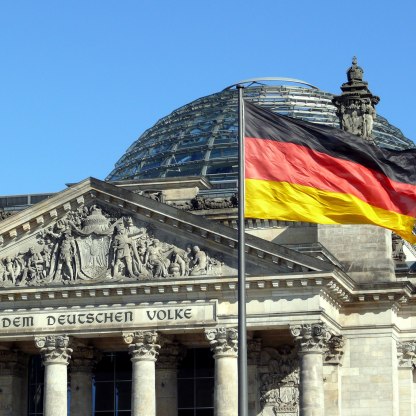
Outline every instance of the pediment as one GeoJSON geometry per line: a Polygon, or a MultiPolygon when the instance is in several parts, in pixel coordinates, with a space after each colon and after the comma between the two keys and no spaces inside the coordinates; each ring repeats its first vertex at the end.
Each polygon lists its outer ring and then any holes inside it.
{"type": "MultiPolygon", "coordinates": [[[[197,277],[228,277],[237,275],[237,231],[226,226],[188,213],[97,179],[89,178],[44,201],[8,218],[0,223],[0,287],[56,286],[100,283],[105,282],[127,282],[164,279],[191,279],[197,277]]],[[[283,273],[303,273],[334,270],[333,265],[252,236],[247,235],[246,248],[246,265],[247,275],[275,275],[283,273]]]]}

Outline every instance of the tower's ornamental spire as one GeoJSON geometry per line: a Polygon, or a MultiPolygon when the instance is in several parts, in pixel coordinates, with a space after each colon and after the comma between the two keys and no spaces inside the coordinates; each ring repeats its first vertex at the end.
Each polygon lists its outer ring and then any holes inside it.
{"type": "Polygon", "coordinates": [[[352,60],[352,66],[348,69],[347,74],[348,82],[359,81],[363,82],[363,74],[364,72],[362,68],[357,65],[357,58],[354,56],[352,60]]]}
{"type": "Polygon", "coordinates": [[[341,88],[342,92],[341,96],[335,96],[332,101],[337,108],[337,115],[340,120],[341,128],[346,131],[361,137],[368,141],[373,142],[372,133],[374,121],[376,114],[375,107],[380,99],[372,94],[368,87],[368,83],[363,80],[363,69],[357,63],[357,58],[354,56],[352,60],[352,64],[347,73],[348,82],[342,84],[341,88]]]}

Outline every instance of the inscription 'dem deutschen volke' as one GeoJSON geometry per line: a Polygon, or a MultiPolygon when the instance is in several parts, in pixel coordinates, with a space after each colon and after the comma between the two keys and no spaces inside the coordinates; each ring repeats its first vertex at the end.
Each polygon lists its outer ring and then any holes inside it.
{"type": "Polygon", "coordinates": [[[165,323],[167,325],[189,323],[197,321],[211,322],[215,321],[215,306],[209,302],[208,304],[188,305],[185,307],[162,307],[150,308],[139,307],[134,309],[112,310],[81,311],[57,313],[48,311],[44,313],[7,315],[0,316],[0,328],[10,331],[23,330],[29,330],[39,328],[67,329],[78,327],[82,328],[102,326],[111,327],[118,326],[119,324],[132,325],[159,325],[165,323]]]}

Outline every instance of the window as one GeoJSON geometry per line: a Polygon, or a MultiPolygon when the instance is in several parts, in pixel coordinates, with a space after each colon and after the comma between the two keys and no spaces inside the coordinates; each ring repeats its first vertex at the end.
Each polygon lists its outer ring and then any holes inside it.
{"type": "Polygon", "coordinates": [[[120,352],[118,353],[106,353],[97,365],[93,382],[93,416],[131,416],[131,385],[132,367],[129,354],[126,352],[120,352]]]}
{"type": "Polygon", "coordinates": [[[178,369],[178,416],[214,416],[214,361],[212,353],[209,349],[189,349],[185,359],[181,363],[178,369]]]}

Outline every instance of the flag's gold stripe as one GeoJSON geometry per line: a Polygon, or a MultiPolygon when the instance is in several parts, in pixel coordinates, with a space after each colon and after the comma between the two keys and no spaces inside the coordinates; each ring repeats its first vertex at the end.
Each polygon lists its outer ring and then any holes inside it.
{"type": "Polygon", "coordinates": [[[411,243],[416,243],[416,237],[412,232],[415,225],[415,218],[373,206],[350,194],[325,191],[311,187],[288,183],[254,179],[245,179],[246,193],[245,216],[249,218],[276,219],[276,220],[309,222],[325,224],[372,224],[391,229],[411,243]]]}

